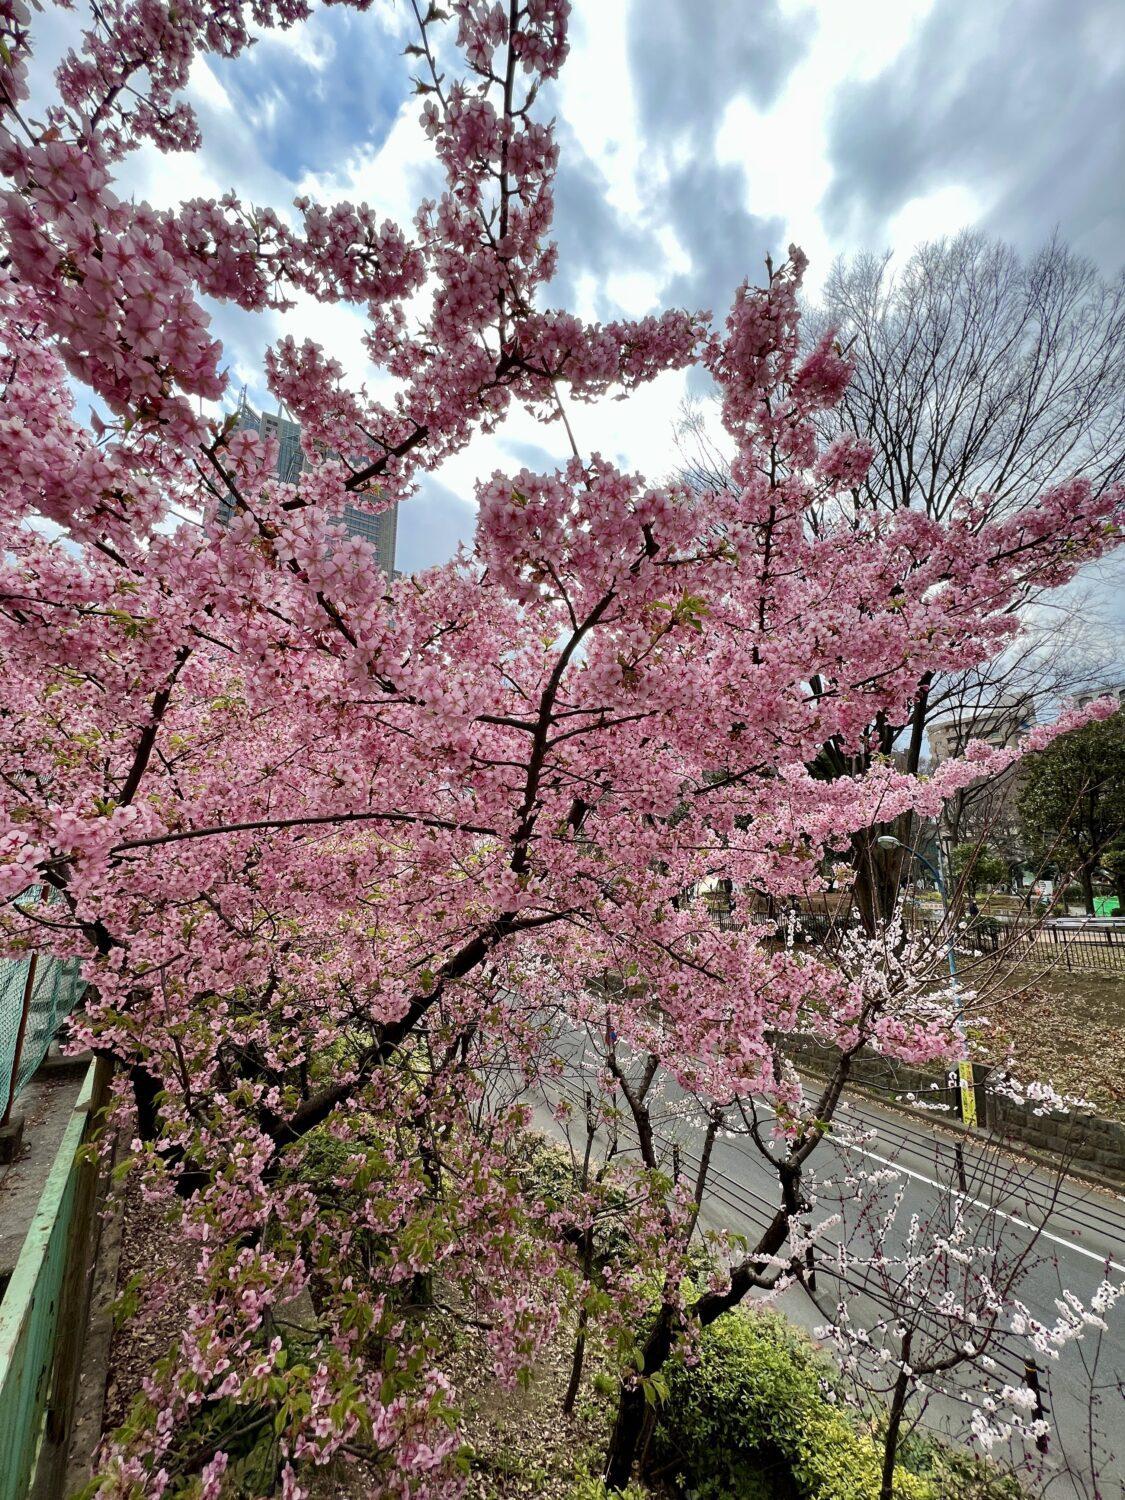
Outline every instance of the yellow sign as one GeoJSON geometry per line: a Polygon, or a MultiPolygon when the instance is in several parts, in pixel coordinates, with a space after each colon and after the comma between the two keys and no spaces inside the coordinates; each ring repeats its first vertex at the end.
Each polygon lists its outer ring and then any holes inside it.
{"type": "Polygon", "coordinates": [[[977,1117],[973,1070],[972,1062],[963,1059],[958,1065],[958,1072],[960,1081],[962,1121],[967,1125],[974,1127],[977,1123],[977,1117]]]}

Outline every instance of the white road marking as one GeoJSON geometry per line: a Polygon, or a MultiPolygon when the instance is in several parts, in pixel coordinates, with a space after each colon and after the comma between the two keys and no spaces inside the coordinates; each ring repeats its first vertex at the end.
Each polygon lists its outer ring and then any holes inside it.
{"type": "MultiPolygon", "coordinates": [[[[1119,1274],[1125,1274],[1125,1266],[1107,1257],[1065,1238],[1052,1233],[1000,1208],[967,1195],[961,1195],[965,1201],[986,1213],[999,1217],[1065,1249],[1086,1257],[1119,1274]]],[[[952,1191],[947,1184],[942,1184],[918,1171],[866,1148],[838,1139],[833,1143],[842,1149],[857,1152],[893,1169],[898,1172],[924,1183],[940,1192],[952,1191]]]]}
{"type": "MultiPolygon", "coordinates": [[[[965,1194],[961,1195],[966,1202],[988,1214],[995,1215],[1063,1248],[1084,1256],[1119,1274],[1125,1274],[1125,1266],[1112,1259],[1034,1225],[1018,1216],[965,1194]]],[[[907,1167],[900,1162],[840,1138],[833,1139],[831,1133],[826,1140],[841,1149],[857,1152],[931,1187],[940,1192],[952,1191],[947,1184],[943,1184],[914,1169],[907,1167]]],[[[773,1116],[777,1113],[761,1101],[758,1107],[773,1116]]],[[[872,1127],[877,1133],[878,1125],[872,1127]]]]}
{"type": "MultiPolygon", "coordinates": [[[[965,1201],[984,1212],[1001,1218],[1061,1248],[1085,1257],[1118,1274],[1125,1275],[1125,1266],[1113,1259],[1035,1225],[1015,1215],[968,1195],[962,1195],[965,1201]]],[[[940,1193],[952,1190],[948,1186],[916,1170],[868,1149],[838,1138],[834,1140],[830,1134],[827,1141],[841,1149],[857,1152],[925,1184],[940,1193]]],[[[757,1106],[770,1115],[777,1113],[760,1100],[757,1106]]]]}

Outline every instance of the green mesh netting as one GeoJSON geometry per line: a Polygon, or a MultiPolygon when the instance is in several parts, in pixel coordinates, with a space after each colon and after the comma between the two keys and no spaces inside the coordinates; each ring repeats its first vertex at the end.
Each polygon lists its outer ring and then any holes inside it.
{"type": "MultiPolygon", "coordinates": [[[[15,1100],[38,1068],[60,1024],[72,1011],[84,988],[77,959],[61,960],[39,953],[35,958],[11,959],[0,958],[0,1118],[7,1111],[10,1094],[15,1100]],[[27,1013],[21,1042],[21,1020],[26,1006],[27,1013]]],[[[21,903],[40,899],[41,891],[33,890],[20,897],[21,903]]]]}

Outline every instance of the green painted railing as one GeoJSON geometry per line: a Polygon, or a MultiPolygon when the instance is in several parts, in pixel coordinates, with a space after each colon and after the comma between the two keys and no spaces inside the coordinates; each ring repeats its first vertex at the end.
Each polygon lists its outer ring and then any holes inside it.
{"type": "Polygon", "coordinates": [[[0,1500],[22,1500],[33,1491],[49,1497],[60,1494],[87,1310],[87,1281],[98,1170],[90,1152],[83,1151],[108,1094],[108,1068],[97,1062],[88,1071],[0,1306],[0,1500]]]}

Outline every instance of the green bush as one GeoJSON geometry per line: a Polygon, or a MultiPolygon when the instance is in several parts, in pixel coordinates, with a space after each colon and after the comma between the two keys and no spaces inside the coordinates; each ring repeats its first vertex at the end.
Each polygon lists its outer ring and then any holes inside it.
{"type": "MultiPolygon", "coordinates": [[[[284,1461],[274,1420],[274,1410],[256,1399],[244,1404],[226,1398],[203,1402],[176,1430],[174,1443],[165,1457],[166,1500],[191,1500],[199,1494],[198,1470],[210,1455],[221,1448],[229,1458],[222,1491],[224,1500],[253,1500],[259,1496],[277,1494],[280,1469],[284,1461]]],[[[136,1397],[126,1421],[113,1436],[128,1449],[143,1433],[150,1433],[157,1414],[154,1405],[143,1394],[136,1397]]],[[[71,1496],[71,1500],[95,1500],[105,1492],[107,1472],[102,1472],[71,1496]]]]}
{"type": "Polygon", "coordinates": [[[916,1429],[903,1437],[898,1451],[901,1463],[912,1472],[928,1479],[935,1493],[943,1500],[1025,1500],[1025,1493],[1012,1475],[1001,1473],[996,1466],[973,1452],[952,1447],[923,1431],[916,1429]]]}
{"type": "Polygon", "coordinates": [[[567,1493],[567,1500],[651,1500],[651,1493],[640,1484],[630,1483],[625,1490],[607,1490],[603,1479],[590,1476],[581,1476],[576,1479],[567,1493]]]}
{"type": "MultiPolygon", "coordinates": [[[[579,1190],[579,1180],[574,1159],[566,1148],[536,1132],[527,1131],[515,1170],[524,1196],[550,1213],[566,1207],[579,1190]]],[[[629,1195],[619,1183],[615,1174],[611,1174],[599,1184],[590,1183],[600,1203],[595,1222],[594,1245],[595,1264],[602,1265],[631,1253],[631,1241],[626,1221],[630,1205],[629,1195]]]]}
{"type": "MultiPolygon", "coordinates": [[[[677,1361],[668,1370],[669,1397],[663,1405],[658,1435],[659,1463],[678,1465],[693,1500],[875,1500],[879,1492],[883,1451],[870,1434],[862,1431],[832,1402],[829,1370],[808,1339],[776,1315],[737,1311],[720,1318],[701,1338],[696,1365],[677,1361]]],[[[894,1494],[902,1500],[943,1500],[931,1481],[898,1468],[894,1494]]]]}
{"type": "MultiPolygon", "coordinates": [[[[807,1337],[778,1314],[740,1309],[719,1319],[700,1339],[698,1364],[676,1361],[667,1371],[668,1393],[657,1430],[657,1466],[677,1467],[690,1500],[878,1500],[883,1454],[881,1433],[863,1428],[847,1409],[836,1404],[832,1370],[807,1337]]],[[[922,1431],[912,1431],[900,1443],[895,1483],[897,1500],[1023,1500],[1017,1481],[971,1452],[950,1446],[922,1431]]]]}
{"type": "MultiPolygon", "coordinates": [[[[286,1164],[286,1178],[300,1183],[314,1195],[323,1215],[335,1217],[342,1224],[359,1215],[369,1181],[385,1180],[389,1175],[385,1151],[374,1136],[363,1129],[365,1122],[361,1120],[355,1136],[343,1139],[328,1126],[322,1126],[308,1133],[299,1148],[290,1151],[286,1164]]],[[[366,1276],[386,1252],[386,1238],[359,1224],[350,1236],[348,1254],[345,1258],[349,1271],[366,1276]]]]}

